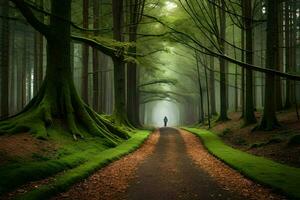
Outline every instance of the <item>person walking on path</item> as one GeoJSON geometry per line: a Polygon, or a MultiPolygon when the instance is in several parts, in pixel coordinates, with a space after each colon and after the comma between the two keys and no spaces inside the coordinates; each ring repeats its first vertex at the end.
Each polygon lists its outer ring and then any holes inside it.
{"type": "Polygon", "coordinates": [[[164,127],[166,127],[168,122],[168,119],[165,115],[164,120],[164,127]]]}

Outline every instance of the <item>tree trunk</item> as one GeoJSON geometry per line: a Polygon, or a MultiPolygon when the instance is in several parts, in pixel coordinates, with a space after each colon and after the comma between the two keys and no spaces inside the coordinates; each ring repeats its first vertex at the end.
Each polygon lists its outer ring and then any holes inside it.
{"type": "MultiPolygon", "coordinates": [[[[36,95],[41,85],[43,77],[43,52],[44,48],[43,41],[43,35],[41,34],[37,31],[35,31],[35,35],[34,54],[34,90],[33,94],[36,95]]],[[[44,5],[43,0],[36,0],[37,5],[38,5],[41,7],[45,6],[44,5]]],[[[42,13],[39,17],[39,21],[40,19],[43,23],[44,21],[44,16],[42,13]]]]}
{"type": "MultiPolygon", "coordinates": [[[[100,112],[99,101],[99,53],[97,49],[93,48],[93,108],[96,112],[100,112]]],[[[94,19],[93,25],[94,29],[99,29],[99,23],[100,19],[99,13],[100,15],[100,11],[99,6],[100,8],[99,2],[100,4],[99,0],[93,0],[93,21],[94,19]]]]}
{"type": "Polygon", "coordinates": [[[197,52],[195,51],[196,62],[197,78],[198,83],[199,97],[200,97],[199,100],[200,100],[198,105],[199,107],[199,113],[198,111],[199,117],[199,123],[204,123],[204,110],[203,93],[202,86],[200,77],[200,73],[199,58],[197,52]]]}
{"type": "Polygon", "coordinates": [[[8,17],[9,11],[9,2],[8,0],[4,0],[1,4],[1,12],[3,16],[2,21],[1,19],[2,23],[0,33],[1,38],[2,38],[0,42],[1,46],[1,50],[0,69],[0,77],[1,85],[0,83],[1,88],[0,89],[1,95],[0,100],[1,104],[1,108],[0,119],[2,119],[8,117],[9,113],[9,40],[10,42],[9,33],[9,20],[4,17],[8,17]]]}
{"type": "Polygon", "coordinates": [[[216,109],[215,91],[215,74],[214,69],[215,71],[214,60],[215,58],[212,56],[210,56],[210,82],[209,80],[210,84],[209,83],[210,87],[210,96],[211,102],[210,100],[211,104],[211,115],[215,115],[217,114],[216,109]]]}
{"type": "MultiPolygon", "coordinates": [[[[235,85],[234,92],[234,100],[235,112],[238,112],[238,67],[239,66],[235,65],[235,76],[234,81],[235,79],[234,87],[235,85]]],[[[236,46],[235,41],[235,36],[236,38],[235,31],[235,26],[233,26],[233,35],[232,33],[233,39],[233,45],[236,46]]],[[[237,59],[236,47],[235,49],[234,47],[234,59],[237,59]]]]}
{"type": "MultiPolygon", "coordinates": [[[[277,71],[282,71],[283,69],[283,3],[280,3],[279,5],[278,22],[278,26],[279,30],[278,35],[278,47],[279,45],[278,52],[278,56],[276,56],[278,65],[277,71]]],[[[276,82],[276,91],[275,89],[276,95],[276,110],[282,110],[283,108],[282,96],[282,92],[281,83],[282,83],[281,78],[277,76],[275,80],[276,82]]]]}
{"type": "MultiPolygon", "coordinates": [[[[89,46],[85,44],[83,44],[82,49],[82,85],[81,89],[82,97],[85,103],[89,103],[89,98],[88,85],[88,80],[89,58],[89,46]]],[[[89,0],[83,0],[83,28],[88,28],[89,22],[88,18],[89,16],[89,0]]]]}
{"type": "MultiPolygon", "coordinates": [[[[245,70],[243,67],[241,70],[241,97],[240,95],[241,99],[241,109],[242,113],[241,118],[244,118],[245,114],[245,70]]],[[[244,29],[241,29],[241,49],[242,47],[241,58],[242,62],[246,61],[245,60],[245,50],[244,52],[245,46],[245,33],[244,29]]]]}
{"type": "MultiPolygon", "coordinates": [[[[246,39],[246,63],[249,64],[253,64],[253,31],[252,26],[253,28],[252,19],[252,1],[250,0],[246,0],[244,6],[245,4],[245,9],[243,9],[245,12],[245,19],[246,39]]],[[[254,114],[253,89],[253,74],[252,70],[247,69],[246,72],[246,101],[244,117],[244,121],[245,125],[256,123],[256,119],[254,114]]]]}
{"type": "MultiPolygon", "coordinates": [[[[137,64],[135,63],[128,63],[127,66],[127,105],[128,119],[131,124],[137,127],[140,126],[139,117],[139,109],[140,105],[139,100],[139,93],[137,83],[138,85],[138,79],[137,64]]],[[[129,20],[129,42],[137,43],[137,35],[138,25],[140,18],[141,12],[143,12],[139,9],[144,2],[143,1],[145,0],[137,0],[133,1],[130,1],[129,4],[130,13],[129,20]]],[[[132,47],[128,50],[132,53],[135,54],[137,51],[136,47],[132,47]]]]}
{"type": "MultiPolygon", "coordinates": [[[[297,0],[292,0],[291,11],[292,9],[292,15],[291,32],[290,30],[291,36],[291,40],[290,38],[291,44],[291,52],[290,57],[291,59],[290,72],[294,73],[297,72],[297,65],[296,61],[297,59],[296,55],[297,43],[297,26],[299,25],[297,22],[297,0]]],[[[295,104],[296,98],[296,86],[291,80],[291,98],[292,104],[295,104]]]]}
{"type": "MultiPolygon", "coordinates": [[[[286,67],[286,71],[287,73],[290,72],[291,64],[291,55],[290,57],[291,49],[291,45],[290,36],[291,38],[290,29],[290,23],[291,19],[290,18],[290,4],[289,2],[285,2],[285,53],[286,67]]],[[[286,90],[285,105],[285,109],[289,109],[291,106],[291,81],[287,79],[286,82],[286,90]]]]}
{"type": "MultiPolygon", "coordinates": [[[[227,97],[226,78],[226,63],[225,59],[221,58],[220,59],[220,115],[218,121],[224,121],[228,120],[227,111],[227,97]]],[[[220,50],[221,50],[224,55],[225,53],[225,45],[226,25],[226,18],[225,9],[226,11],[225,1],[223,0],[221,0],[221,8],[219,9],[220,17],[220,38],[219,42],[220,46],[220,50]]]]}
{"type": "MultiPolygon", "coordinates": [[[[274,58],[278,55],[278,11],[279,0],[268,0],[267,3],[267,40],[266,63],[266,67],[273,69],[277,69],[278,64],[274,58]]],[[[276,97],[274,92],[275,90],[275,79],[274,75],[270,74],[266,74],[265,89],[265,96],[264,111],[263,115],[262,120],[258,128],[264,130],[272,130],[280,125],[279,124],[276,115],[276,97]]]]}
{"type": "MultiPolygon", "coordinates": [[[[206,94],[207,102],[207,110],[208,116],[207,114],[208,118],[208,128],[211,128],[211,120],[210,105],[210,101],[209,88],[208,79],[207,66],[207,62],[205,62],[204,70],[205,74],[206,90],[207,90],[206,94]]],[[[207,59],[207,56],[206,57],[207,59]]]]}
{"type": "MultiPolygon", "coordinates": [[[[113,117],[115,124],[120,125],[124,124],[125,125],[129,125],[127,120],[128,120],[127,116],[126,107],[126,95],[125,68],[125,64],[123,60],[123,56],[119,56],[121,57],[117,57],[113,58],[114,68],[114,83],[115,99],[115,103],[113,117]]],[[[123,0],[113,0],[112,2],[113,18],[113,35],[115,40],[119,41],[123,41],[123,35],[122,37],[123,28],[122,28],[124,20],[123,5],[123,0]]]]}

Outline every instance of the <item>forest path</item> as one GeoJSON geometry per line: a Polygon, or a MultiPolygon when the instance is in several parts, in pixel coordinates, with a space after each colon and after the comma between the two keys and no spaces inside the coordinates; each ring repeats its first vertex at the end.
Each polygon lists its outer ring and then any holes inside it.
{"type": "Polygon", "coordinates": [[[185,131],[171,128],[161,128],[153,133],[141,148],[100,170],[85,180],[73,186],[69,191],[60,194],[52,199],[60,200],[64,199],[81,200],[117,200],[122,199],[137,200],[167,200],[186,199],[190,200],[197,199],[209,200],[216,199],[262,199],[275,200],[283,198],[272,193],[270,189],[265,188],[245,178],[237,172],[220,161],[207,152],[197,137],[185,131]]]}
{"type": "Polygon", "coordinates": [[[156,145],[154,153],[145,160],[139,167],[137,171],[137,177],[131,182],[127,192],[127,199],[136,200],[144,199],[142,200],[175,199],[185,199],[189,200],[198,199],[206,199],[204,200],[217,199],[223,200],[230,199],[238,199],[231,193],[222,189],[218,183],[208,174],[203,170],[194,164],[193,160],[188,156],[186,151],[185,142],[180,134],[179,130],[171,128],[160,128],[160,139],[156,145]]]}

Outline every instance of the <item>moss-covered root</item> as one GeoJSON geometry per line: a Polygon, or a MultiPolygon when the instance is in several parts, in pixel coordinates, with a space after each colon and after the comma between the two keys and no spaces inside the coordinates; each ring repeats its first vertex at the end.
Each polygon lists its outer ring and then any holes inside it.
{"type": "Polygon", "coordinates": [[[57,90],[40,92],[38,97],[34,98],[29,104],[31,108],[26,107],[26,111],[19,114],[5,121],[0,122],[0,134],[9,133],[13,134],[19,132],[28,131],[40,138],[47,139],[47,127],[51,125],[54,119],[59,120],[66,125],[67,130],[70,132],[74,139],[83,138],[80,130],[84,129],[91,135],[101,137],[107,140],[110,145],[115,146],[123,138],[128,138],[127,133],[119,133],[118,130],[111,126],[107,128],[108,123],[104,120],[95,112],[83,103],[73,87],[63,87],[61,91],[57,94],[57,90]]]}

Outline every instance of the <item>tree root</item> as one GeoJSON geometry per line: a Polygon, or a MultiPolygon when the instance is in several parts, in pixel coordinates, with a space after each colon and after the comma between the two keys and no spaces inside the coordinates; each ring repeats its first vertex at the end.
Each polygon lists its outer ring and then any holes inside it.
{"type": "Polygon", "coordinates": [[[4,121],[0,121],[0,134],[12,134],[20,132],[29,132],[42,139],[47,139],[48,135],[47,128],[53,125],[53,119],[61,121],[67,125],[66,128],[73,138],[74,140],[85,138],[81,132],[82,128],[92,136],[101,137],[107,141],[109,145],[114,146],[124,139],[129,138],[129,135],[124,131],[112,125],[110,122],[99,115],[88,106],[84,104],[73,87],[63,87],[59,95],[48,94],[43,88],[39,93],[40,96],[35,97],[22,112],[4,121]]]}

